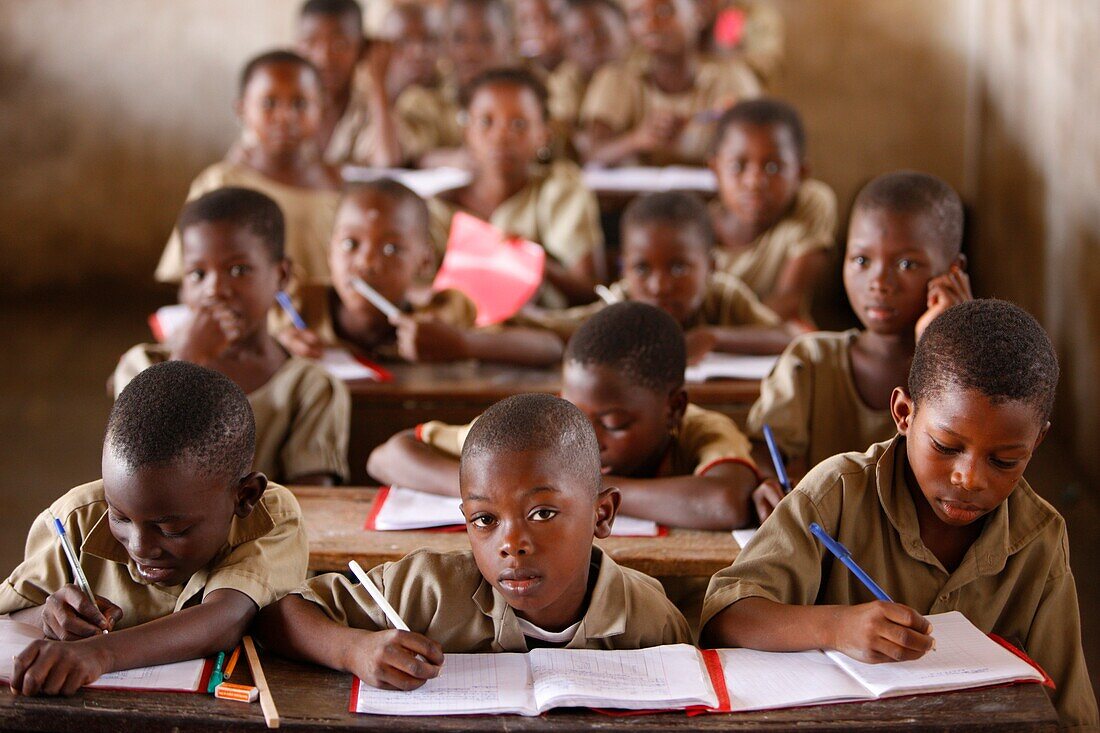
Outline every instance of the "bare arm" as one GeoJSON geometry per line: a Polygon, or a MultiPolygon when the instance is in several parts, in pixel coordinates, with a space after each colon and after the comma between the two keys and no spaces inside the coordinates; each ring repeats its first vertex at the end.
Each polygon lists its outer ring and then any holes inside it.
{"type": "Polygon", "coordinates": [[[506,327],[498,331],[473,330],[465,332],[464,339],[468,356],[482,361],[497,362],[537,367],[556,365],[562,360],[563,345],[559,337],[549,331],[539,329],[518,327],[506,327]]]}
{"type": "Polygon", "coordinates": [[[645,479],[606,477],[604,483],[619,488],[622,495],[621,514],[657,521],[672,526],[696,529],[728,530],[745,526],[756,520],[751,503],[752,492],[757,486],[756,476],[747,465],[736,463],[726,463],[714,467],[703,476],[685,476],[645,479]]]}
{"type": "Polygon", "coordinates": [[[367,464],[368,473],[382,484],[399,486],[447,496],[460,496],[459,485],[459,461],[418,440],[413,430],[405,430],[395,435],[371,452],[367,464]]]}
{"type": "MultiPolygon", "coordinates": [[[[588,253],[572,266],[568,268],[550,257],[546,259],[544,276],[546,281],[564,294],[570,305],[581,305],[593,302],[597,297],[594,292],[594,286],[602,280],[602,268],[595,253],[588,253]]],[[[599,252],[602,256],[602,247],[599,252]]]]}

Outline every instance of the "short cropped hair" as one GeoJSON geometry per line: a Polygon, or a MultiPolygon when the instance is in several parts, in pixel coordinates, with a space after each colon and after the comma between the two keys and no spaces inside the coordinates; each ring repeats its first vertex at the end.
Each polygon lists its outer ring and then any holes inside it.
{"type": "Polygon", "coordinates": [[[363,12],[360,3],[355,0],[306,0],[300,8],[300,17],[305,17],[311,15],[317,15],[333,17],[354,16],[358,28],[363,28],[363,12]]]}
{"type": "Polygon", "coordinates": [[[476,75],[461,91],[459,101],[463,110],[468,110],[477,92],[487,86],[496,84],[522,88],[530,90],[537,100],[544,120],[549,118],[549,94],[545,85],[528,70],[517,67],[500,67],[485,70],[476,75]]]}
{"type": "Polygon", "coordinates": [[[233,381],[219,372],[185,361],[168,361],[151,366],[138,374],[122,391],[110,412],[104,442],[114,456],[131,472],[147,467],[182,465],[197,469],[201,474],[235,480],[245,475],[252,465],[256,438],[254,415],[246,395],[233,381]]]}
{"type": "Polygon", "coordinates": [[[296,65],[309,70],[319,82],[320,78],[320,73],[315,65],[302,56],[292,51],[283,49],[276,49],[256,56],[249,60],[244,67],[239,78],[238,89],[238,95],[243,97],[245,90],[253,75],[264,66],[279,64],[287,64],[296,65]]]}
{"type": "Polygon", "coordinates": [[[867,210],[882,210],[893,213],[913,214],[926,217],[931,221],[946,255],[953,260],[961,251],[964,221],[963,205],[959,196],[951,186],[940,178],[930,174],[909,170],[901,170],[878,176],[861,189],[853,205],[853,212],[867,210]]]}
{"type": "Polygon", "coordinates": [[[662,309],[643,303],[629,301],[611,305],[598,312],[581,325],[569,341],[564,358],[566,363],[606,366],[644,388],[664,394],[683,385],[686,365],[686,347],[683,331],[674,318],[662,309]]]}
{"type": "Polygon", "coordinates": [[[909,390],[915,406],[950,389],[975,389],[994,402],[1023,401],[1033,406],[1042,421],[1048,420],[1052,412],[1059,375],[1058,359],[1050,339],[1039,323],[1023,309],[1004,300],[981,299],[961,303],[948,308],[928,326],[917,345],[908,380],[909,390]]]}
{"type": "Polygon", "coordinates": [[[266,195],[258,191],[241,187],[224,187],[207,193],[185,205],[176,224],[181,236],[186,229],[197,224],[207,222],[226,222],[249,231],[262,241],[272,262],[278,262],[284,258],[285,236],[285,219],[277,203],[266,195]]]}
{"type": "Polygon", "coordinates": [[[422,229],[422,233],[426,238],[429,234],[430,222],[430,217],[427,205],[423,198],[411,189],[392,178],[381,178],[370,181],[364,181],[351,183],[345,186],[343,197],[345,199],[356,194],[375,193],[390,199],[399,205],[407,205],[412,209],[417,226],[422,229]]]}
{"type": "Polygon", "coordinates": [[[474,422],[463,445],[460,466],[464,470],[470,460],[484,455],[497,456],[503,452],[515,452],[551,450],[560,457],[561,467],[576,472],[589,482],[594,496],[598,493],[601,482],[600,450],[593,427],[585,415],[574,404],[553,395],[538,393],[527,393],[509,397],[494,404],[474,422]]]}
{"type": "Polygon", "coordinates": [[[716,237],[708,211],[701,198],[695,194],[682,191],[667,191],[640,195],[633,199],[624,210],[621,222],[622,235],[624,239],[628,230],[633,227],[656,223],[694,229],[708,252],[714,248],[716,237]]]}
{"type": "Polygon", "coordinates": [[[716,125],[714,148],[715,153],[729,131],[734,125],[743,124],[755,126],[781,127],[787,129],[795,147],[798,158],[803,161],[806,151],[806,134],[800,114],[792,105],[780,99],[768,97],[760,97],[739,102],[722,114],[716,125]]]}

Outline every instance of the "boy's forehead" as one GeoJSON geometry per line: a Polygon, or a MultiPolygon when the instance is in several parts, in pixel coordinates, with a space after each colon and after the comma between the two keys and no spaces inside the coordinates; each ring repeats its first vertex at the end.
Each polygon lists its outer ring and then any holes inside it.
{"type": "Polygon", "coordinates": [[[853,212],[850,228],[849,244],[893,244],[900,248],[919,249],[932,256],[949,258],[951,248],[943,239],[938,221],[933,213],[925,211],[902,211],[876,206],[860,206],[853,212]]]}
{"type": "Polygon", "coordinates": [[[132,468],[109,448],[103,451],[102,470],[105,496],[108,505],[132,518],[150,519],[201,515],[213,507],[212,499],[227,488],[223,481],[199,471],[184,460],[164,465],[154,465],[132,468]]]}
{"type": "Polygon", "coordinates": [[[460,468],[460,491],[463,499],[500,503],[516,501],[542,494],[552,494],[562,497],[591,496],[594,476],[584,476],[577,463],[560,444],[552,444],[518,452],[503,448],[483,447],[463,457],[460,468]]]}
{"type": "Polygon", "coordinates": [[[783,153],[797,153],[794,137],[789,125],[778,121],[758,123],[745,120],[737,120],[730,123],[728,128],[724,134],[718,150],[719,154],[729,152],[733,149],[742,149],[750,142],[762,142],[781,149],[783,153]]]}
{"type": "Polygon", "coordinates": [[[655,250],[665,253],[704,252],[707,250],[707,243],[699,225],[657,220],[646,220],[648,221],[628,222],[624,227],[623,246],[624,254],[636,253],[640,250],[645,249],[652,253],[655,250]]]}
{"type": "Polygon", "coordinates": [[[299,26],[302,34],[307,36],[320,31],[336,31],[351,38],[358,38],[362,33],[360,21],[353,12],[335,13],[311,13],[301,16],[299,26]]]}
{"type": "Polygon", "coordinates": [[[249,254],[255,252],[266,252],[268,248],[263,238],[246,225],[237,222],[208,220],[196,222],[186,227],[181,234],[181,245],[185,257],[189,254],[195,255],[200,253],[213,254],[249,254]]]}
{"type": "Polygon", "coordinates": [[[1030,448],[1045,422],[1035,404],[1028,400],[992,398],[979,390],[948,382],[930,391],[915,405],[916,415],[925,424],[976,445],[1005,448],[1030,448]]]}

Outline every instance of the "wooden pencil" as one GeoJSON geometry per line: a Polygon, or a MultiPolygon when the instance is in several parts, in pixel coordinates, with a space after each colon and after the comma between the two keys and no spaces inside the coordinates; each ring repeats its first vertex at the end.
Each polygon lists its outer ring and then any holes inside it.
{"type": "Polygon", "coordinates": [[[278,728],[280,724],[279,715],[265,678],[252,637],[245,635],[242,640],[242,645],[245,651],[253,677],[253,682],[259,692],[259,699],[266,724],[268,728],[278,728]]]}

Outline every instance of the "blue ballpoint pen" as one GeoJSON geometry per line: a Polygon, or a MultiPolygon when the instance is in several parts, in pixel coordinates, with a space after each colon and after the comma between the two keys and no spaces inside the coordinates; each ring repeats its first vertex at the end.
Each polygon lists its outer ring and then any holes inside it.
{"type": "Polygon", "coordinates": [[[276,299],[278,303],[291,319],[296,329],[303,330],[307,329],[307,324],[294,306],[289,296],[283,291],[276,292],[276,299]]]}
{"type": "Polygon", "coordinates": [[[852,558],[847,548],[842,544],[828,535],[818,523],[810,523],[810,530],[832,554],[846,566],[865,586],[878,600],[892,603],[890,596],[867,575],[852,558]]]}
{"type": "Polygon", "coordinates": [[[780,453],[772,431],[768,425],[763,425],[763,434],[774,465],[779,482],[785,495],[791,491],[791,485],[780,453]]]}

